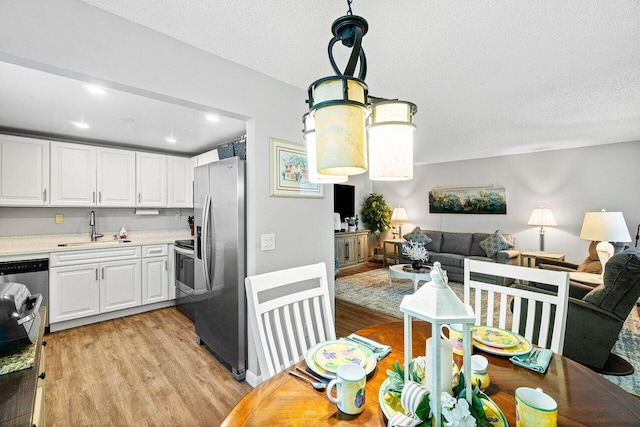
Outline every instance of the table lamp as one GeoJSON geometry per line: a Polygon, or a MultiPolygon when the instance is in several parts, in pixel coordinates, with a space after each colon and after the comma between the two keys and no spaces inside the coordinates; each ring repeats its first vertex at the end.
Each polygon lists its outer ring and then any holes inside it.
{"type": "Polygon", "coordinates": [[[602,266],[602,272],[604,276],[605,264],[614,253],[614,246],[609,242],[630,242],[631,238],[625,221],[622,212],[606,212],[604,209],[599,212],[587,212],[585,215],[580,235],[580,239],[591,241],[600,241],[596,247],[597,253],[602,266]]]}
{"type": "Polygon", "coordinates": [[[544,253],[544,235],[545,233],[544,226],[557,226],[557,223],[551,210],[542,206],[538,207],[539,208],[534,208],[532,212],[528,221],[528,225],[540,226],[539,235],[539,251],[544,253]]]}
{"type": "MultiPolygon", "coordinates": [[[[464,304],[452,290],[448,287],[446,271],[443,270],[439,262],[435,262],[430,274],[432,279],[412,294],[404,296],[399,309],[404,313],[404,351],[405,359],[404,364],[405,382],[409,380],[411,375],[409,367],[412,360],[412,324],[414,318],[429,322],[432,326],[430,348],[424,352],[432,357],[428,361],[430,366],[426,367],[433,373],[429,376],[432,384],[425,384],[431,392],[438,391],[438,398],[441,391],[451,391],[451,384],[442,384],[442,375],[437,375],[444,369],[451,371],[451,361],[449,360],[449,366],[443,366],[442,345],[440,337],[440,325],[456,323],[463,325],[463,369],[466,393],[466,400],[471,404],[472,399],[471,376],[471,356],[472,352],[471,329],[475,322],[475,316],[471,306],[464,304]]],[[[437,427],[441,426],[441,404],[431,408],[433,412],[433,425],[437,427]]],[[[439,398],[435,401],[440,402],[439,398]]]]}
{"type": "Polygon", "coordinates": [[[391,219],[392,222],[397,222],[399,227],[399,238],[402,238],[402,227],[405,221],[408,221],[408,218],[406,210],[402,207],[396,207],[393,211],[391,219]]]}

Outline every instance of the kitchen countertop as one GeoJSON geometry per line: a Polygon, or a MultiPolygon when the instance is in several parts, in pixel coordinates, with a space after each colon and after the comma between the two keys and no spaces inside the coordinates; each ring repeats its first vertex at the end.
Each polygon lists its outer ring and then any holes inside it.
{"type": "Polygon", "coordinates": [[[129,243],[117,243],[109,233],[98,242],[109,242],[113,241],[113,245],[90,243],[89,233],[73,234],[41,235],[15,236],[6,236],[0,237],[0,261],[40,258],[49,258],[49,254],[53,252],[95,249],[105,249],[121,245],[137,245],[171,243],[177,240],[184,240],[193,239],[188,230],[167,230],[159,231],[130,232],[127,239],[129,243]],[[65,243],[81,243],[86,241],[87,245],[57,246],[65,243]]]}

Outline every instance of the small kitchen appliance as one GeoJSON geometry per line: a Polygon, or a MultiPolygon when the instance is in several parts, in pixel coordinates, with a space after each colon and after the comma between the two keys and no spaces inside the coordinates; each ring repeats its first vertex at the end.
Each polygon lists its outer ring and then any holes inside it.
{"type": "Polygon", "coordinates": [[[41,320],[39,312],[43,297],[39,294],[31,295],[27,287],[23,284],[11,282],[0,283],[0,355],[12,353],[36,341],[41,320]]]}

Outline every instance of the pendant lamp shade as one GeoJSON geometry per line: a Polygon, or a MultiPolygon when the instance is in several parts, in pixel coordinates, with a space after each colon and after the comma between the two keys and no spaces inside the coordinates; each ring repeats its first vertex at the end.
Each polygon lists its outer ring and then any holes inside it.
{"type": "Polygon", "coordinates": [[[340,176],[322,175],[317,172],[317,162],[315,128],[315,123],[313,117],[307,112],[303,117],[303,121],[304,127],[303,132],[307,147],[307,155],[309,179],[311,183],[325,184],[338,183],[342,183],[348,181],[348,176],[340,176]]]}
{"type": "Polygon", "coordinates": [[[373,104],[368,132],[369,154],[370,158],[369,179],[374,180],[390,181],[407,180],[413,179],[413,146],[415,126],[412,122],[413,114],[416,108],[413,103],[402,101],[381,101],[373,104]]]}
{"type": "Polygon", "coordinates": [[[317,169],[320,174],[344,176],[361,174],[367,171],[367,156],[365,122],[367,111],[366,103],[368,90],[366,84],[358,79],[342,76],[323,78],[313,83],[309,89],[310,111],[315,121],[316,127],[317,161],[317,169]]]}

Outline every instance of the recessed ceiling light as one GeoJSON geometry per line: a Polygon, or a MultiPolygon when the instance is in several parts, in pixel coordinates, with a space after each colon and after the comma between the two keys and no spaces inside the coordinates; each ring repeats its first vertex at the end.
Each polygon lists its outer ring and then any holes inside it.
{"type": "Polygon", "coordinates": [[[217,122],[221,119],[219,117],[213,114],[207,114],[206,117],[207,120],[211,122],[217,122]]]}
{"type": "Polygon", "coordinates": [[[136,121],[133,118],[129,117],[118,117],[117,119],[124,122],[129,122],[131,123],[136,121]]]}
{"type": "Polygon", "coordinates": [[[96,85],[86,84],[84,86],[87,91],[93,94],[102,95],[106,94],[106,91],[101,87],[96,85]]]}
{"type": "Polygon", "coordinates": [[[74,121],[70,122],[75,126],[80,129],[89,129],[90,127],[87,123],[80,121],[81,122],[74,121]]]}
{"type": "Polygon", "coordinates": [[[172,144],[177,142],[177,140],[171,136],[167,137],[165,137],[165,141],[169,143],[173,143],[172,144]]]}

